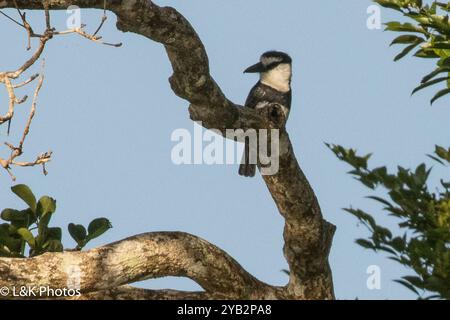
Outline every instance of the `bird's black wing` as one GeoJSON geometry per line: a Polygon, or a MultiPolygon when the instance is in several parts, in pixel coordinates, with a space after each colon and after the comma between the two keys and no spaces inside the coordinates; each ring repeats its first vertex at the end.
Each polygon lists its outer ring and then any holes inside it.
{"type": "Polygon", "coordinates": [[[292,90],[290,90],[285,96],[285,100],[286,100],[284,104],[283,105],[289,110],[291,109],[292,99],[292,90]]]}
{"type": "Polygon", "coordinates": [[[258,82],[251,90],[246,100],[245,105],[247,107],[255,109],[257,105],[261,102],[265,101],[266,99],[265,97],[266,93],[263,87],[262,88],[262,83],[258,82]]]}
{"type": "Polygon", "coordinates": [[[260,82],[258,82],[251,90],[245,104],[245,107],[256,108],[258,104],[266,102],[267,103],[277,103],[285,107],[289,110],[291,106],[292,95],[291,91],[284,93],[282,93],[260,82]]]}

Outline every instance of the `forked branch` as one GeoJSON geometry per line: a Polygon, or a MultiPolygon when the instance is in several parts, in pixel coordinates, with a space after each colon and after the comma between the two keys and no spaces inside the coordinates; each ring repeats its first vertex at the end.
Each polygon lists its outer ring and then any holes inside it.
{"type": "MultiPolygon", "coordinates": [[[[0,13],[5,17],[26,30],[28,39],[27,50],[31,50],[31,38],[39,38],[39,43],[37,49],[33,55],[21,66],[17,70],[4,72],[0,72],[0,83],[4,84],[8,93],[8,109],[4,116],[0,115],[0,125],[7,123],[8,125],[7,132],[9,136],[11,122],[14,116],[15,106],[26,102],[27,95],[20,99],[16,97],[15,89],[21,88],[33,82],[40,74],[35,74],[26,80],[13,85],[12,81],[20,77],[41,58],[47,42],[55,36],[69,34],[78,34],[85,38],[95,42],[117,47],[122,45],[102,42],[101,37],[96,35],[100,30],[106,20],[106,15],[104,14],[100,25],[94,34],[92,35],[83,30],[84,25],[71,29],[63,31],[58,31],[51,26],[49,4],[46,0],[42,3],[42,7],[45,13],[45,24],[46,28],[43,34],[36,34],[27,19],[26,14],[21,8],[16,0],[12,0],[11,2],[19,17],[20,21],[1,11],[0,13]]],[[[33,161],[20,161],[16,160],[24,153],[24,141],[30,130],[31,123],[36,112],[37,98],[43,83],[43,69],[40,75],[39,82],[35,91],[29,116],[22,135],[22,138],[17,146],[7,142],[3,143],[10,149],[10,154],[8,158],[4,158],[0,157],[0,166],[7,171],[13,181],[16,179],[11,170],[11,166],[28,167],[42,165],[43,173],[47,174],[45,164],[51,160],[52,151],[49,151],[41,154],[33,161]]]]}
{"type": "MultiPolygon", "coordinates": [[[[133,296],[171,298],[191,297],[202,298],[223,298],[334,299],[332,276],[328,259],[335,227],[323,219],[320,207],[313,191],[297,161],[287,131],[282,129],[280,135],[280,169],[276,175],[264,176],[264,180],[285,222],[284,235],[284,253],[290,268],[290,282],[282,288],[265,284],[250,275],[224,252],[203,240],[184,234],[158,233],[133,238],[136,249],[121,242],[81,253],[48,254],[28,260],[8,259],[9,269],[4,267],[2,274],[7,275],[14,269],[11,277],[1,276],[8,284],[26,281],[51,283],[55,286],[63,285],[66,277],[62,268],[62,261],[76,263],[82,268],[83,274],[81,288],[92,297],[129,297],[133,296]],[[168,275],[186,276],[194,280],[204,289],[206,293],[195,293],[135,291],[122,285],[139,280],[168,275]],[[48,273],[49,262],[58,272],[58,278],[48,273]],[[33,267],[39,269],[31,275],[17,270],[29,270],[33,267]],[[143,244],[151,244],[151,251],[143,244]],[[161,239],[162,235],[165,240],[155,241],[155,237],[161,239]]],[[[181,14],[171,7],[160,7],[150,0],[111,0],[106,7],[117,15],[117,26],[119,30],[139,34],[164,45],[174,72],[170,79],[171,87],[176,94],[190,103],[189,111],[192,120],[201,121],[206,128],[221,130],[230,129],[270,129],[275,125],[261,114],[233,103],[227,99],[210,74],[208,56],[200,39],[190,24],[181,14]]],[[[63,9],[74,4],[82,8],[104,9],[104,0],[47,0],[50,9],[63,9]]],[[[41,0],[17,0],[18,6],[24,9],[42,9],[41,0]]],[[[0,9],[13,6],[10,0],[0,0],[0,9]]],[[[5,263],[6,259],[0,259],[0,265],[5,263]]]]}

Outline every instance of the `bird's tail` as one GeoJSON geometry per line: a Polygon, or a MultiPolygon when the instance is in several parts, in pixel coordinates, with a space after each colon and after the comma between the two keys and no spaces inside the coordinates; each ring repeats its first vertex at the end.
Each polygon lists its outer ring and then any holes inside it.
{"type": "Polygon", "coordinates": [[[254,177],[255,175],[256,169],[256,165],[254,164],[250,164],[250,151],[249,144],[245,142],[245,147],[243,155],[240,166],[239,167],[239,175],[247,177],[254,177]]]}

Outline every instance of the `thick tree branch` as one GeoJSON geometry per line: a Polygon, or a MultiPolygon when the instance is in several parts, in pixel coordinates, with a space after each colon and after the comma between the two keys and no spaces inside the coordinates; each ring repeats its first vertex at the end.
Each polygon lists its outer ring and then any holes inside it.
{"type": "MultiPolygon", "coordinates": [[[[202,239],[186,233],[176,232],[156,232],[136,236],[85,252],[73,251],[61,253],[48,253],[28,259],[16,258],[0,258],[0,287],[22,286],[49,287],[55,289],[68,287],[69,283],[77,280],[83,293],[98,292],[116,288],[126,284],[147,279],[168,276],[188,277],[198,283],[206,292],[211,293],[217,298],[243,298],[254,299],[282,297],[282,291],[262,283],[244,270],[238,263],[222,250],[202,239]]],[[[123,292],[112,290],[110,294],[123,292]]]]}
{"type": "MultiPolygon", "coordinates": [[[[200,121],[206,128],[223,130],[228,129],[256,129],[277,127],[274,123],[259,113],[236,105],[227,99],[209,73],[209,62],[204,46],[195,31],[186,19],[174,9],[169,7],[160,7],[148,0],[108,0],[107,10],[113,11],[118,17],[117,28],[125,32],[134,32],[164,45],[174,72],[170,80],[171,87],[176,94],[190,102],[189,112],[193,120],[200,121]]],[[[334,299],[332,276],[328,262],[328,258],[335,227],[323,219],[318,202],[313,191],[297,161],[288,135],[284,128],[280,128],[280,170],[276,175],[264,176],[264,180],[281,214],[285,219],[284,239],[285,239],[284,253],[290,268],[290,281],[282,294],[272,295],[279,298],[282,296],[301,299],[334,299]]],[[[199,259],[202,272],[198,274],[183,268],[187,275],[200,284],[208,293],[239,289],[241,297],[254,297],[252,286],[261,287],[273,292],[279,292],[277,288],[265,286],[232,263],[224,252],[212,250],[212,253],[203,252],[199,259]],[[217,265],[207,259],[212,255],[223,262],[220,269],[216,270],[217,265]],[[212,274],[219,275],[228,274],[226,281],[217,283],[212,274]],[[205,266],[213,267],[211,271],[206,271],[205,266]],[[246,285],[250,291],[245,292],[246,285]],[[235,277],[229,277],[236,272],[235,277]]],[[[85,8],[103,8],[103,0],[47,0],[50,9],[65,9],[70,3],[85,8]]],[[[33,9],[42,9],[41,1],[33,0],[16,0],[20,8],[33,9]]],[[[11,0],[0,0],[0,8],[11,7],[11,0]]],[[[141,263],[156,266],[155,261],[146,260],[141,263]]],[[[90,287],[90,289],[107,289],[106,283],[101,287],[90,287]]],[[[124,284],[108,279],[116,286],[124,284]]],[[[180,270],[180,264],[172,267],[180,270]]],[[[131,276],[130,282],[137,280],[131,276]]],[[[47,260],[54,256],[46,255],[47,260]]],[[[193,258],[187,254],[186,259],[193,258]]]]}

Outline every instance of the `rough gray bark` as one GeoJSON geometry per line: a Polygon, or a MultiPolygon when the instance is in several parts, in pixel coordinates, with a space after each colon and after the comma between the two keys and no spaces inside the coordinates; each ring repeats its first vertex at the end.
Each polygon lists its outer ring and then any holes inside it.
{"type": "MultiPolygon", "coordinates": [[[[83,271],[82,284],[83,298],[147,298],[176,299],[187,298],[210,299],[216,298],[281,299],[334,299],[332,276],[328,259],[335,227],[323,219],[315,194],[297,162],[289,136],[285,129],[281,128],[280,170],[276,175],[264,176],[264,180],[285,222],[284,235],[284,253],[290,268],[290,282],[284,287],[274,287],[257,280],[224,252],[206,241],[185,233],[152,233],[134,237],[99,248],[84,252],[66,252],[59,254],[46,254],[28,260],[0,258],[0,285],[12,286],[27,283],[44,284],[56,287],[64,285],[68,279],[63,267],[68,263],[76,263],[83,271]],[[200,293],[189,293],[170,291],[155,291],[129,288],[122,285],[145,279],[170,275],[188,277],[197,282],[206,292],[200,293]]],[[[136,33],[163,44],[174,71],[169,81],[175,94],[190,102],[189,112],[192,120],[201,121],[205,128],[221,130],[224,134],[225,129],[268,129],[278,127],[276,121],[254,111],[235,104],[227,99],[210,74],[208,58],[204,47],[196,32],[185,18],[173,8],[158,6],[149,0],[112,0],[107,2],[107,9],[118,15],[117,28],[122,31],[136,33]]],[[[82,8],[103,8],[104,0],[47,0],[50,9],[65,9],[70,5],[77,5],[82,8]]],[[[32,0],[17,0],[18,7],[25,9],[43,9],[42,1],[32,0]]],[[[14,8],[13,0],[0,0],[0,8],[14,8]]]]}

